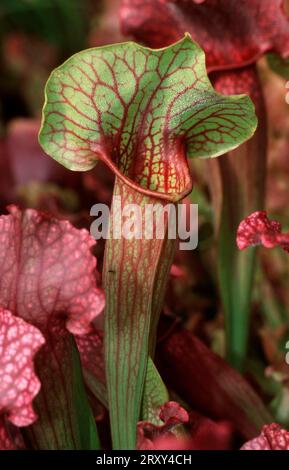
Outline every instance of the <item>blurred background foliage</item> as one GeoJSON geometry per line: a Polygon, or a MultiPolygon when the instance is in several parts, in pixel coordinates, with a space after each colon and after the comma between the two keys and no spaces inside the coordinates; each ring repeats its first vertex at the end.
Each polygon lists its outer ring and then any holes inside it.
{"type": "Polygon", "coordinates": [[[90,35],[98,26],[105,9],[103,0],[1,0],[0,5],[0,65],[1,121],[5,123],[15,116],[39,115],[42,106],[43,96],[43,86],[50,71],[74,53],[92,45],[90,41],[90,35]]]}
{"type": "MultiPolygon", "coordinates": [[[[118,16],[120,0],[1,0],[0,5],[0,208],[3,213],[7,204],[16,203],[23,207],[33,207],[50,211],[58,217],[65,217],[79,227],[89,227],[91,222],[89,214],[90,207],[96,202],[109,203],[113,185],[113,178],[110,172],[100,163],[95,170],[84,174],[68,172],[44,155],[38,144],[37,137],[44,95],[44,85],[51,71],[73,53],[82,49],[125,40],[120,31],[118,16]]],[[[254,289],[250,351],[246,372],[251,382],[256,386],[270,406],[279,422],[289,427],[289,372],[284,360],[286,342],[289,338],[289,256],[277,250],[260,250],[257,278],[254,289]]],[[[195,333],[220,355],[224,355],[224,320],[219,298],[216,275],[216,249],[214,237],[214,213],[209,194],[207,169],[201,162],[191,164],[195,186],[194,193],[185,201],[199,204],[200,243],[198,249],[191,253],[178,252],[175,261],[179,272],[170,282],[164,313],[182,322],[187,329],[195,333]]],[[[268,110],[269,138],[269,164],[267,186],[267,208],[269,216],[283,222],[283,229],[289,229],[288,189],[289,169],[289,106],[286,101],[287,64],[276,64],[276,57],[260,60],[259,67],[268,110]]],[[[100,270],[103,247],[101,242],[96,247],[100,270]]]]}

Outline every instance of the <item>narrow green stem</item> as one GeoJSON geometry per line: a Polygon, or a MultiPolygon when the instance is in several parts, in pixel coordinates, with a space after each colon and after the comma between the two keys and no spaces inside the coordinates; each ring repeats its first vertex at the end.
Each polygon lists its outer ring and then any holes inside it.
{"type": "MultiPolygon", "coordinates": [[[[163,297],[170,265],[172,261],[172,247],[176,242],[165,238],[139,239],[133,238],[129,240],[121,235],[118,240],[111,236],[106,243],[104,267],[104,282],[107,300],[105,314],[105,354],[108,398],[113,446],[114,449],[136,449],[136,429],[140,413],[149,352],[152,348],[150,334],[152,330],[155,337],[155,330],[163,297]]],[[[167,204],[149,196],[145,196],[116,178],[114,198],[119,195],[122,209],[126,204],[135,204],[143,209],[146,204],[167,204]]],[[[110,232],[112,235],[114,219],[120,216],[114,209],[111,216],[110,232]]]]}

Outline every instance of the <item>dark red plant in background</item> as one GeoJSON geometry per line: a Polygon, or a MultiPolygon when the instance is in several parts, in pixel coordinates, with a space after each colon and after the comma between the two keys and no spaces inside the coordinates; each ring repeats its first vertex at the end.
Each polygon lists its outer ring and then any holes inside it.
{"type": "Polygon", "coordinates": [[[263,209],[264,201],[267,138],[266,131],[266,117],[263,96],[256,66],[257,60],[268,51],[273,51],[284,58],[289,57],[289,21],[284,9],[283,0],[205,0],[201,2],[186,0],[122,0],[121,16],[123,31],[150,46],[161,47],[172,41],[177,41],[187,30],[206,52],[207,68],[215,88],[223,94],[240,93],[249,94],[255,103],[259,124],[257,131],[252,139],[228,155],[210,163],[211,180],[210,182],[215,209],[220,213],[215,215],[219,249],[219,275],[220,289],[226,321],[227,357],[234,366],[242,368],[246,355],[248,336],[248,320],[254,271],[255,254],[252,250],[248,253],[238,253],[235,246],[235,233],[240,220],[252,211],[263,209]]]}
{"type": "MultiPolygon", "coordinates": [[[[13,178],[13,182],[18,188],[30,182],[37,181],[38,183],[51,181],[63,183],[64,179],[64,173],[61,167],[57,166],[54,162],[47,158],[45,154],[41,149],[38,143],[38,135],[40,124],[39,119],[19,119],[11,121],[7,128],[6,142],[7,148],[7,153],[9,156],[9,161],[13,178]]],[[[71,179],[66,181],[69,186],[73,186],[73,177],[76,179],[74,174],[71,179]]]]}
{"type": "MultiPolygon", "coordinates": [[[[194,335],[178,326],[158,342],[158,365],[161,373],[167,384],[181,396],[196,410],[212,419],[227,420],[232,424],[234,429],[246,439],[254,437],[263,424],[271,422],[272,418],[265,408],[261,400],[244,378],[221,358],[215,354],[202,342],[194,335]],[[173,369],[175,374],[170,374],[173,369]]],[[[168,328],[165,322],[163,327],[168,328]]]]}
{"type": "Polygon", "coordinates": [[[284,0],[222,0],[205,0],[201,2],[186,0],[122,0],[121,14],[122,28],[125,34],[134,36],[138,41],[147,43],[154,47],[162,47],[180,39],[186,30],[197,40],[205,51],[208,71],[212,71],[241,68],[256,62],[260,56],[272,49],[283,58],[287,58],[289,54],[288,35],[288,21],[283,7],[284,0]]]}

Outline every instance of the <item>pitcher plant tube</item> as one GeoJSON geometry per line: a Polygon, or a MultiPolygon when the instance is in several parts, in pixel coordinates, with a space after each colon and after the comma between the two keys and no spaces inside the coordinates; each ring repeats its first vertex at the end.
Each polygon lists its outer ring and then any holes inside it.
{"type": "MultiPolygon", "coordinates": [[[[191,191],[192,185],[187,158],[216,157],[234,148],[252,136],[256,128],[256,118],[251,100],[246,96],[223,96],[214,90],[207,76],[203,50],[187,36],[169,47],[155,50],[130,42],[86,50],[73,56],[51,74],[46,87],[46,98],[39,140],[45,152],[69,169],[76,171],[85,171],[93,168],[100,159],[115,173],[114,197],[121,196],[121,207],[133,203],[141,206],[157,203],[164,207],[169,201],[175,204],[191,191]]],[[[103,275],[106,298],[104,339],[107,388],[113,445],[114,449],[133,449],[136,445],[137,423],[139,419],[149,357],[153,357],[156,329],[175,248],[175,240],[169,239],[167,231],[169,221],[167,216],[164,237],[160,239],[113,237],[113,232],[106,242],[103,275]]],[[[110,230],[119,214],[112,209],[110,230]]]]}

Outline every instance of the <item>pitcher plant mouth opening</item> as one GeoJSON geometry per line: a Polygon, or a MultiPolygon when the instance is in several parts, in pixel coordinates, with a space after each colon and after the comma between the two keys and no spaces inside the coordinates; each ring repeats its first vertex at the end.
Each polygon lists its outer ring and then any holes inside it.
{"type": "MultiPolygon", "coordinates": [[[[288,164],[289,2],[285,0],[103,0],[47,0],[39,2],[1,0],[0,70],[0,450],[11,450],[0,457],[11,461],[24,450],[27,459],[38,450],[94,451],[94,462],[101,465],[162,464],[197,464],[193,450],[289,450],[288,374],[289,352],[289,273],[288,164]]],[[[88,459],[93,454],[72,452],[66,454],[66,465],[70,457],[88,459]]]]}

